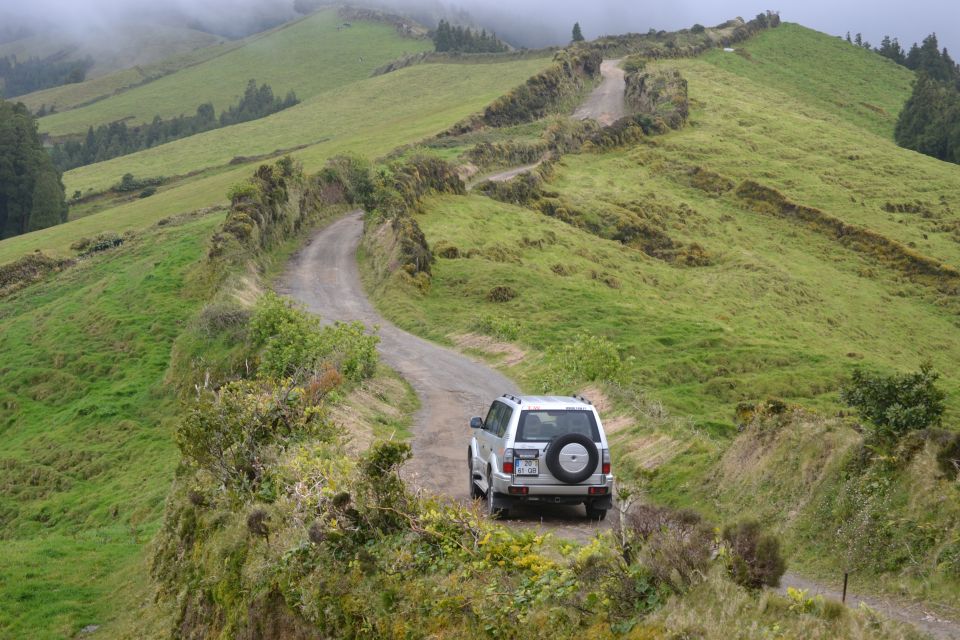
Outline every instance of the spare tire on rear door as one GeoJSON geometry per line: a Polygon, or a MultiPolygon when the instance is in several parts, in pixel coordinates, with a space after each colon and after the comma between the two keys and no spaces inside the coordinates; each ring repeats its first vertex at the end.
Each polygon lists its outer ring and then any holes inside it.
{"type": "Polygon", "coordinates": [[[589,436],[578,433],[569,433],[560,436],[553,440],[548,446],[545,457],[546,466],[556,479],[567,484],[578,484],[590,477],[595,472],[599,460],[599,456],[596,445],[589,436]]]}

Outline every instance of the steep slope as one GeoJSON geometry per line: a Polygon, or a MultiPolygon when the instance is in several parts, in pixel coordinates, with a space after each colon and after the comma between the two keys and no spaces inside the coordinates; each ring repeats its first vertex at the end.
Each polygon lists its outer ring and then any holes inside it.
{"type": "Polygon", "coordinates": [[[54,136],[85,133],[88,127],[123,120],[129,125],[149,122],[156,115],[166,118],[195,112],[197,105],[212,101],[218,112],[236,101],[250,78],[270,84],[275,94],[281,96],[293,89],[302,100],[366,77],[377,67],[405,53],[415,53],[427,49],[430,42],[400,37],[391,25],[357,21],[350,29],[337,29],[341,22],[335,10],[326,10],[250,39],[241,46],[200,64],[188,67],[154,81],[87,106],[47,117],[40,121],[41,131],[54,136]]]}
{"type": "MultiPolygon", "coordinates": [[[[898,148],[889,137],[891,118],[909,90],[903,71],[880,58],[800,27],[786,25],[739,45],[743,53],[712,52],[702,58],[654,62],[650,70],[679,70],[689,84],[691,118],[687,127],[616,149],[563,156],[540,188],[503,190],[503,198],[527,205],[505,204],[479,196],[437,198],[418,221],[432,247],[440,247],[429,292],[389,284],[374,291],[380,308],[401,326],[446,344],[465,331],[508,332],[520,348],[537,355],[508,369],[530,391],[552,390],[558,379],[573,384],[563,364],[571,352],[589,363],[609,357],[581,334],[604,337],[619,351],[621,373],[607,391],[630,418],[617,436],[620,464],[632,469],[658,499],[727,517],[754,513],[788,534],[795,561],[817,570],[839,567],[841,548],[830,528],[849,506],[836,496],[858,490],[839,471],[863,440],[848,424],[818,421],[843,409],[836,391],[856,365],[888,371],[914,370],[925,360],[944,374],[949,425],[954,425],[959,408],[956,340],[960,212],[958,168],[898,148]],[[774,397],[823,414],[811,424],[785,422],[779,444],[794,457],[752,460],[722,457],[737,437],[737,408],[774,397]],[[493,287],[508,287],[517,295],[507,303],[490,300],[493,287]],[[852,87],[840,105],[827,99],[838,87],[852,87]]],[[[953,510],[935,507],[937,500],[957,500],[957,484],[938,476],[933,461],[937,445],[934,439],[904,457],[905,468],[882,473],[890,514],[881,532],[886,563],[862,553],[864,575],[919,595],[956,602],[955,545],[958,521],[953,510]]],[[[741,451],[762,452],[773,432],[759,428],[741,451]]]]}

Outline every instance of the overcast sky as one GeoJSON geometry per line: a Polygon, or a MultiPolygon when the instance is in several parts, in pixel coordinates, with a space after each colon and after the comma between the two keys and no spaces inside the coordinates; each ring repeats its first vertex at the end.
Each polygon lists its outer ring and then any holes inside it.
{"type": "MultiPolygon", "coordinates": [[[[876,46],[884,34],[898,37],[905,46],[919,40],[932,31],[936,31],[942,45],[950,48],[960,59],[960,2],[956,0],[873,1],[857,0],[845,2],[833,0],[779,0],[771,7],[772,0],[690,0],[675,2],[647,2],[628,0],[380,0],[395,3],[415,3],[421,6],[459,5],[468,9],[479,22],[493,26],[504,35],[516,39],[515,32],[525,31],[528,46],[562,43],[568,38],[573,21],[580,21],[587,37],[632,31],[644,32],[651,28],[672,30],[698,23],[713,25],[735,16],[749,18],[766,9],[779,10],[784,20],[795,22],[835,35],[861,31],[865,38],[876,46]]],[[[28,0],[0,0],[0,27],[12,16],[49,21],[81,29],[110,22],[114,19],[164,11],[186,14],[203,22],[243,22],[245,15],[270,13],[289,16],[293,0],[28,0]]]]}

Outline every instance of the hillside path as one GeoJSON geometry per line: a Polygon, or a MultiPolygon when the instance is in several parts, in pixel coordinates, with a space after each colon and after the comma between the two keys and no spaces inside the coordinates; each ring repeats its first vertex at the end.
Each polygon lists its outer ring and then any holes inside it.
{"type": "Polygon", "coordinates": [[[604,126],[609,126],[626,115],[625,90],[626,92],[625,73],[619,66],[621,59],[603,60],[601,67],[602,80],[600,85],[593,91],[589,97],[574,113],[572,117],[577,120],[583,120],[592,119],[604,126]]]}
{"type": "MultiPolygon", "coordinates": [[[[406,466],[408,478],[418,488],[460,501],[467,501],[467,450],[470,436],[469,419],[473,416],[484,416],[491,402],[504,393],[519,393],[515,383],[481,362],[403,331],[378,314],[363,292],[356,255],[363,229],[362,212],[354,212],[319,231],[291,260],[278,288],[280,292],[297,300],[327,323],[358,320],[371,327],[378,326],[380,338],[379,351],[384,362],[399,372],[412,385],[422,405],[413,420],[413,460],[406,466]]],[[[586,520],[582,507],[556,507],[541,509],[513,509],[509,523],[515,526],[538,528],[543,527],[564,538],[586,541],[597,531],[597,524],[586,520]]]]}
{"type": "MultiPolygon", "coordinates": [[[[878,597],[859,595],[855,587],[856,579],[854,574],[847,595],[847,607],[856,608],[862,604],[871,608],[887,618],[912,625],[922,632],[938,640],[960,640],[960,625],[957,621],[944,618],[940,613],[932,611],[922,603],[914,602],[900,602],[878,597]]],[[[780,593],[785,593],[788,587],[807,590],[807,597],[821,595],[825,598],[840,601],[842,596],[842,589],[840,585],[828,586],[788,572],[781,580],[780,593]]]]}
{"type": "MultiPolygon", "coordinates": [[[[467,501],[466,449],[469,437],[469,417],[483,415],[493,399],[504,393],[517,393],[516,384],[481,362],[403,331],[379,315],[363,292],[356,255],[363,228],[362,212],[354,212],[319,231],[291,260],[278,288],[280,292],[298,300],[327,323],[358,320],[372,327],[378,326],[381,340],[379,350],[384,361],[399,372],[413,387],[422,405],[414,419],[413,460],[408,466],[408,477],[418,488],[459,501],[467,501]]],[[[887,617],[910,624],[939,640],[960,640],[960,624],[943,618],[921,605],[856,595],[856,588],[848,591],[848,606],[856,607],[862,602],[887,617]]],[[[511,512],[510,526],[547,530],[563,538],[585,542],[596,534],[599,524],[586,521],[581,507],[556,507],[543,509],[517,509],[511,512]]],[[[808,590],[810,597],[819,594],[839,601],[841,594],[837,589],[789,573],[783,577],[781,592],[790,587],[808,590]]],[[[611,511],[607,520],[599,525],[602,529],[610,529],[615,511],[611,511]]]]}

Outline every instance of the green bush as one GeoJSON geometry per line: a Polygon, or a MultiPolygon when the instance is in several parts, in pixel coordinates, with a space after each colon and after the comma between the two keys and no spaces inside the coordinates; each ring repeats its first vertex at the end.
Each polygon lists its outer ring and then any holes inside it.
{"type": "Polygon", "coordinates": [[[235,204],[243,200],[252,200],[256,198],[258,194],[257,186],[248,181],[233,184],[227,191],[227,197],[231,202],[235,204]]]}
{"type": "Polygon", "coordinates": [[[537,382],[537,386],[544,392],[559,392],[584,382],[601,381],[619,381],[624,371],[624,364],[614,344],[604,337],[583,333],[578,335],[572,340],[549,348],[546,353],[544,370],[537,382]]]}
{"type": "Polygon", "coordinates": [[[262,375],[277,377],[295,376],[299,379],[311,376],[331,366],[335,368],[347,379],[357,381],[370,377],[376,369],[378,337],[367,333],[362,323],[337,324],[323,327],[318,319],[297,307],[289,300],[269,292],[261,298],[250,322],[249,335],[252,345],[259,353],[259,370],[262,375]]]}
{"type": "Polygon", "coordinates": [[[752,589],[758,589],[764,586],[775,587],[779,585],[780,579],[786,571],[786,563],[781,554],[779,540],[775,535],[763,533],[759,523],[753,520],[747,520],[725,527],[722,537],[727,546],[729,572],[734,581],[744,587],[752,589]]]}
{"type": "Polygon", "coordinates": [[[882,438],[897,438],[908,432],[939,425],[944,411],[945,394],[935,384],[940,375],[925,363],[919,372],[908,374],[887,376],[869,373],[859,369],[854,371],[849,382],[841,391],[841,399],[857,409],[861,416],[873,424],[876,435],[882,438]]]}
{"type": "Polygon", "coordinates": [[[489,315],[484,315],[478,317],[473,320],[470,326],[471,330],[502,340],[513,341],[518,339],[521,331],[521,327],[516,321],[489,315]]]}
{"type": "Polygon", "coordinates": [[[486,297],[488,301],[498,303],[508,302],[516,298],[518,294],[514,289],[508,286],[494,286],[488,293],[486,297]]]}

